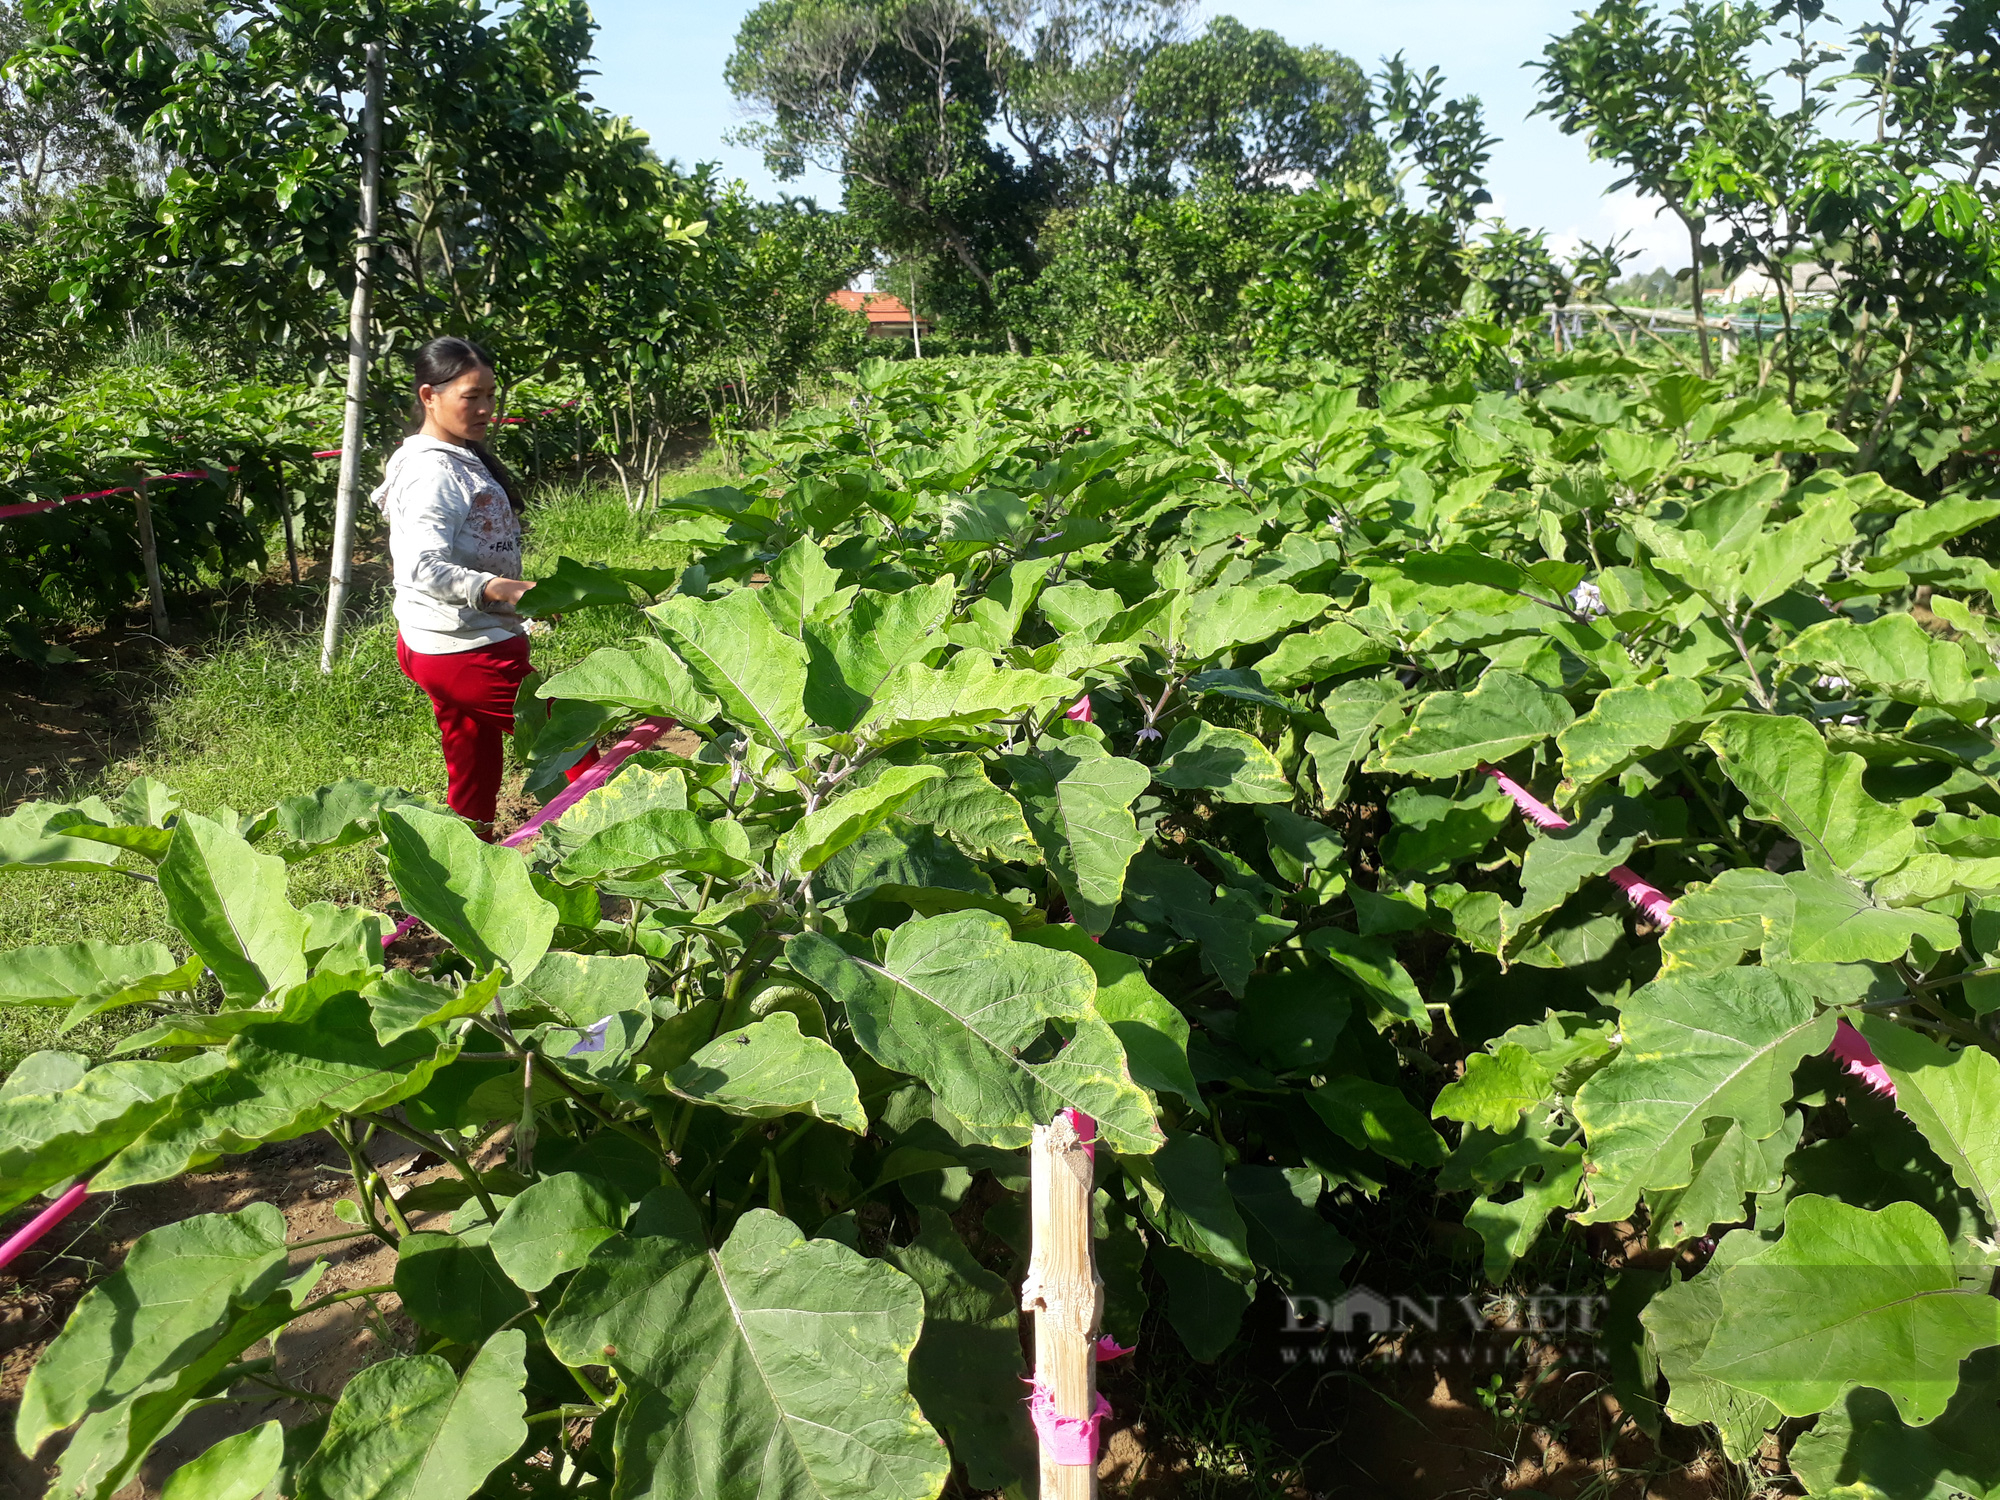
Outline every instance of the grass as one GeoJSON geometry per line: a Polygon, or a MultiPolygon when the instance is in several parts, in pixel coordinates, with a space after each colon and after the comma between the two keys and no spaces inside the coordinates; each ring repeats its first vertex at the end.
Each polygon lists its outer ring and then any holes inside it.
{"type": "MultiPolygon", "coordinates": [[[[116,795],[130,779],[145,774],[177,790],[194,811],[258,811],[282,797],[353,776],[443,800],[445,776],[433,715],[423,693],[403,677],[394,658],[395,631],[384,595],[353,623],[335,671],[320,674],[318,625],[305,629],[260,623],[241,626],[181,658],[162,675],[150,705],[153,728],[137,756],[72,788],[72,795],[116,795]]],[[[185,952],[154,888],[122,879],[54,872],[14,874],[0,880],[0,926],[15,947],[87,940],[128,943],[157,939],[185,952]]],[[[558,557],[656,567],[681,567],[691,551],[673,518],[630,515],[616,489],[589,487],[554,491],[530,507],[526,570],[531,576],[552,570],[558,557]]],[[[0,1075],[30,1052],[54,1046],[99,1057],[151,1018],[142,1007],[112,1012],[59,1035],[60,1010],[0,1009],[0,1075]]],[[[382,887],[379,863],[366,846],[337,851],[292,868],[292,901],[368,902],[382,887]]],[[[631,617],[620,609],[576,611],[534,645],[536,666],[551,673],[631,634],[631,617]]],[[[668,488],[677,494],[725,481],[712,468],[684,470],[668,488]]]]}

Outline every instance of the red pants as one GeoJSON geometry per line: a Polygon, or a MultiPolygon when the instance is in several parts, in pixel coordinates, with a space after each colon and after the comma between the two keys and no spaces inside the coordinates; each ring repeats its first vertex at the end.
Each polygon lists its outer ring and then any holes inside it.
{"type": "MultiPolygon", "coordinates": [[[[448,776],[447,805],[474,824],[492,824],[504,767],[505,741],[515,723],[515,700],[520,684],[530,673],[530,643],[526,636],[462,652],[432,655],[412,651],[398,635],[397,658],[404,675],[425,691],[434,705],[448,776]]],[[[572,782],[599,759],[593,748],[567,774],[572,782]]]]}

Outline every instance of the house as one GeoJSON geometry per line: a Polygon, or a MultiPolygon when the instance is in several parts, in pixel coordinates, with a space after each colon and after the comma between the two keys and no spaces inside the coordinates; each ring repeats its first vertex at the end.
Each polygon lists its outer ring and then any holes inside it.
{"type": "MultiPolygon", "coordinates": [[[[1830,300],[1844,278],[1838,271],[1831,274],[1816,264],[1797,263],[1790,267],[1790,292],[1795,304],[1830,300]]],[[[1714,293],[1720,304],[1731,305],[1754,299],[1769,299],[1775,304],[1778,287],[1764,267],[1754,265],[1745,269],[1733,280],[1714,293]]]]}
{"type": "MultiPolygon", "coordinates": [[[[901,299],[886,293],[839,290],[829,295],[828,302],[847,311],[862,314],[867,318],[871,337],[909,339],[912,334],[910,309],[901,299]]],[[[931,335],[932,320],[919,316],[916,320],[916,331],[919,337],[931,335]]]]}

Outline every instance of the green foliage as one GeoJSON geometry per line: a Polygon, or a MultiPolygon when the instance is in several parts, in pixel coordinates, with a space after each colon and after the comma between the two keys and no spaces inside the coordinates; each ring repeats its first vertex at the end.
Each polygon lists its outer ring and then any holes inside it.
{"type": "MultiPolygon", "coordinates": [[[[1156,1276],[1170,1333],[1198,1361],[1228,1349],[1260,1284],[1332,1298],[1362,1237],[1357,1197],[1420,1195],[1473,1276],[1530,1280],[1576,1250],[1576,1220],[1680,1249],[1677,1275],[1620,1291],[1674,1420],[1712,1424],[1738,1457],[1786,1419],[1821,1414],[1802,1472],[1887,1488],[1912,1471],[1980,1473],[1978,1413],[2000,1327],[1990,1283],[2000,1169],[1988,981],[1996,866],[1991,596],[1852,586],[1976,511],[1905,526],[1916,497],[1796,461],[1829,450],[1825,426],[1690,378],[1575,375],[1515,396],[1403,385],[1372,406],[1342,379],[1224,388],[1134,369],[1030,362],[863,366],[844,405],[800,414],[760,441],[738,483],[682,502],[709,529],[690,563],[607,608],[623,633],[539,690],[602,729],[669,712],[700,737],[692,755],[642,752],[520,854],[483,845],[450,818],[351,780],[250,815],[192,812],[166,788],[24,809],[4,826],[5,872],[27,879],[155,877],[179,942],[33,946],[0,962],[10,1005],[145,1008],[166,1061],[104,1062],[49,1051],[24,1060],[0,1093],[0,1159],[30,1195],[79,1174],[106,1188],[155,1180],[309,1130],[402,1132],[454,1166],[434,1199],[389,1201],[357,1159],[359,1231],[396,1247],[395,1289],[435,1345],[351,1380],[302,1473],[312,1493],[461,1493],[557,1459],[668,1494],[711,1490],[755,1456],[772,1495],[937,1494],[954,1459],[986,1483],[1031,1482],[1012,1380],[1015,1258],[957,1213],[976,1178],[999,1227],[1020,1213],[1029,1133],[1065,1106],[1095,1118],[1107,1278],[1156,1276]],[[379,851],[402,903],[447,945],[425,973],[383,973],[374,926],[290,899],[286,871],[347,847],[379,851]],[[1898,1094],[1899,1116],[1820,1061],[1845,1019],[1872,1043],[1898,1094]],[[1571,826],[1545,834],[1515,815],[1492,770],[1566,808],[1571,826]],[[1623,904],[1612,875],[1675,893],[1670,927],[1623,904]],[[180,1000],[187,950],[218,977],[216,1009],[180,1000]],[[510,1161],[480,1170],[467,1150],[506,1131],[510,1161]]],[[[231,1397],[239,1354],[310,1302],[256,1211],[160,1229],[82,1307],[29,1383],[23,1445],[79,1423],[65,1478],[107,1495],[191,1402],[231,1397]],[[135,1297],[164,1323],[112,1340],[107,1310],[135,1297]]]]}

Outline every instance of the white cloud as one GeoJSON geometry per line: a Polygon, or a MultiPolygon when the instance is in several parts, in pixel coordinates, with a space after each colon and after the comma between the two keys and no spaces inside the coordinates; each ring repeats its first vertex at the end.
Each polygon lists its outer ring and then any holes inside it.
{"type": "Polygon", "coordinates": [[[1572,255],[1584,239],[1601,246],[1625,234],[1624,250],[1639,252],[1637,259],[1628,264],[1627,273],[1642,273],[1661,267],[1677,272],[1685,269],[1690,261],[1688,238],[1682,224],[1658,198],[1643,197],[1629,188],[1602,195],[1596,202],[1596,214],[1589,220],[1550,230],[1547,243],[1561,256],[1572,255]]]}

